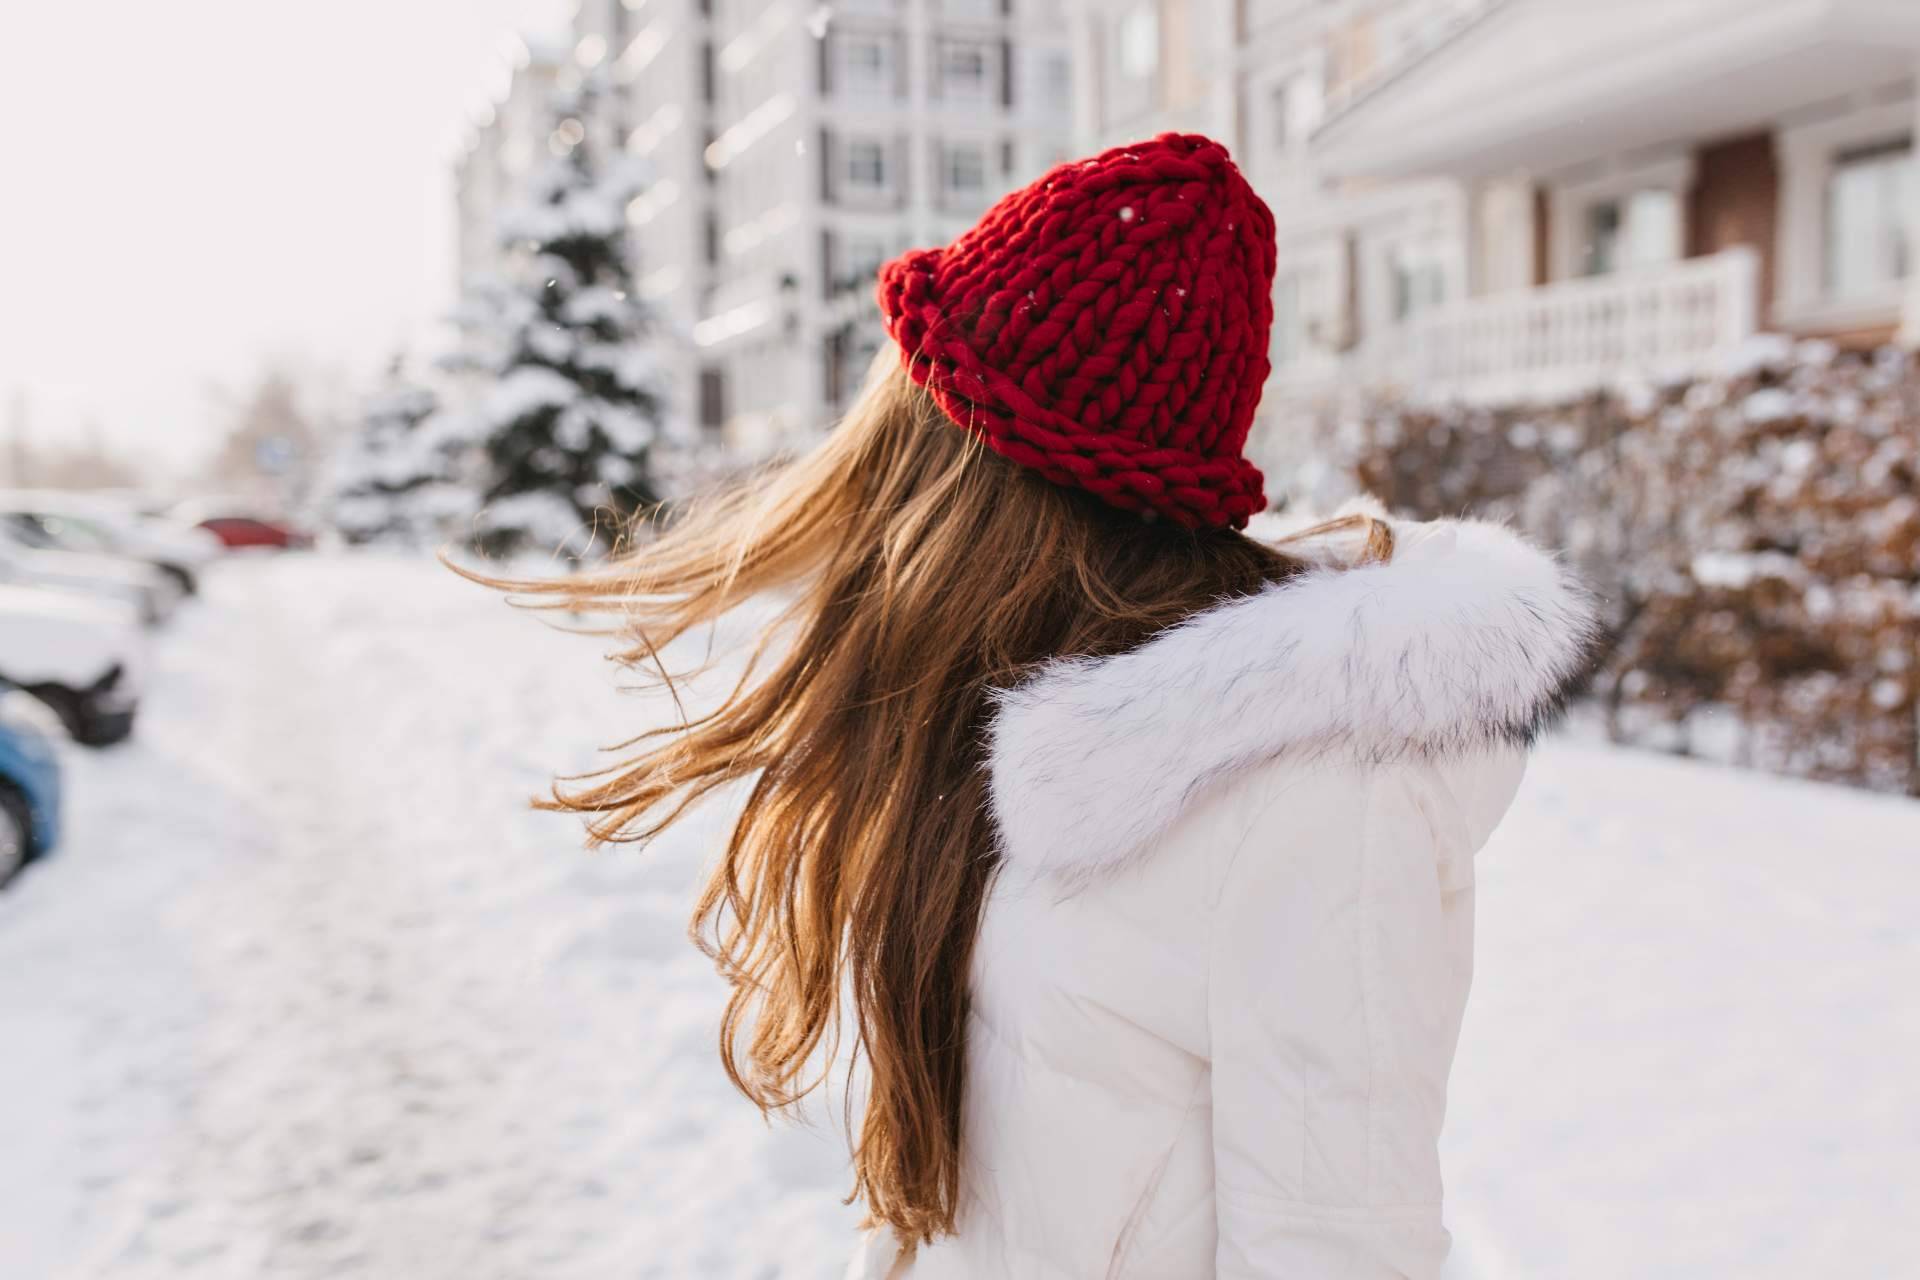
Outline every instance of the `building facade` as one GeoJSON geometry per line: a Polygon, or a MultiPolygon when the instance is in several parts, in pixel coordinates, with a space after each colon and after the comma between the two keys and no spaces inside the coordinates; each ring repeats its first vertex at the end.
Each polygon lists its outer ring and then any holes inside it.
{"type": "MultiPolygon", "coordinates": [[[[629,209],[641,290],[667,319],[676,393],[686,412],[738,456],[760,456],[804,444],[846,406],[883,338],[870,296],[877,266],[906,247],[943,244],[971,224],[993,199],[1070,155],[1073,99],[1066,21],[1058,0],[851,0],[828,8],[784,0],[645,0],[634,9],[613,58],[628,87],[628,151],[649,163],[652,182],[629,209]]],[[[601,23],[614,6],[587,4],[581,23],[601,23]]]]}
{"type": "Polygon", "coordinates": [[[640,166],[647,184],[627,211],[636,288],[658,317],[657,343],[676,422],[713,433],[724,423],[711,377],[704,380],[692,335],[711,293],[718,243],[715,231],[718,212],[702,153],[713,138],[714,87],[711,6],[706,0],[581,0],[574,24],[587,53],[605,58],[605,72],[619,102],[612,147],[640,166]]]}
{"type": "Polygon", "coordinates": [[[1914,158],[1920,7],[1909,0],[1665,0],[1603,5],[1569,0],[1081,0],[1073,16],[1082,134],[1097,143],[1173,128],[1196,128],[1228,140],[1279,224],[1272,381],[1261,431],[1269,465],[1285,462],[1281,421],[1304,402],[1381,389],[1485,401],[1567,393],[1619,378],[1708,367],[1761,329],[1865,343],[1920,335],[1920,190],[1914,158]]]}
{"type": "Polygon", "coordinates": [[[1505,0],[1448,47],[1321,123],[1313,143],[1323,173],[1351,180],[1392,180],[1438,173],[1460,187],[1469,229],[1460,305],[1417,335],[1419,367],[1454,381],[1524,382],[1527,362],[1598,365],[1614,357],[1647,365],[1712,354],[1761,329],[1867,346],[1914,330],[1912,257],[1920,244],[1920,190],[1914,158],[1920,54],[1920,6],[1899,0],[1682,0],[1657,5],[1589,6],[1557,0],[1505,0]],[[1500,111],[1488,110],[1484,84],[1500,82],[1500,111]],[[1474,331],[1511,328],[1498,339],[1474,331]]]}
{"type": "Polygon", "coordinates": [[[1705,367],[1763,328],[1857,343],[1920,335],[1920,181],[1913,156],[1920,125],[1920,5],[1902,0],[1338,0],[844,0],[580,0],[571,47],[533,51],[460,166],[462,270],[492,262],[491,216],[537,146],[539,96],[573,68],[606,65],[616,89],[605,141],[644,163],[650,182],[628,211],[640,290],[662,315],[662,347],[679,416],[747,457],[798,445],[848,403],[881,336],[868,298],[876,265],[906,247],[947,242],[999,195],[1071,153],[1179,128],[1226,140],[1275,213],[1279,238],[1272,381],[1260,436],[1301,405],[1366,389],[1487,400],[1567,393],[1618,377],[1705,367]]]}
{"type": "Polygon", "coordinates": [[[562,44],[518,42],[512,51],[510,73],[505,92],[483,110],[455,163],[454,180],[457,224],[457,268],[461,282],[505,273],[508,255],[500,241],[498,224],[501,214],[521,200],[530,174],[548,153],[552,96],[573,66],[571,50],[562,44]]]}

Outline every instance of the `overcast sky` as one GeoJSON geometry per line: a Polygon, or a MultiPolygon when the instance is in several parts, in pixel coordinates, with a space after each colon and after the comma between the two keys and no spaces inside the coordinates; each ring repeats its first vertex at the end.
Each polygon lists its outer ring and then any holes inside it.
{"type": "Polygon", "coordinates": [[[557,31],[569,8],[563,0],[4,0],[0,23],[0,437],[8,431],[5,407],[24,390],[35,437],[54,440],[95,420],[108,438],[177,464],[213,441],[209,387],[244,385],[263,360],[280,354],[362,377],[403,342],[415,345],[451,301],[454,273],[450,165],[469,118],[505,82],[504,40],[517,30],[557,31]]]}

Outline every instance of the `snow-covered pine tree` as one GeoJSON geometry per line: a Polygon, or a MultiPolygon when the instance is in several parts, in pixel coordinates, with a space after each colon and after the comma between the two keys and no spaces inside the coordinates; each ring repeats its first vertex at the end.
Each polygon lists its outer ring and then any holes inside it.
{"type": "Polygon", "coordinates": [[[361,544],[381,542],[412,547],[434,546],[446,539],[473,510],[470,492],[456,482],[459,442],[442,430],[435,417],[439,402],[432,391],[407,379],[401,358],[394,359],[385,384],[366,399],[359,430],[334,460],[330,507],[332,524],[349,543],[361,544]]]}
{"type": "Polygon", "coordinates": [[[494,349],[495,377],[469,427],[484,451],[488,478],[474,529],[480,546],[491,553],[532,546],[588,554],[609,546],[630,514],[658,500],[648,455],[659,433],[662,406],[653,364],[639,342],[648,329],[648,313],[632,292],[625,234],[625,209],[639,188],[633,173],[621,164],[605,164],[595,155],[587,122],[605,96],[596,79],[588,76],[576,89],[556,94],[548,161],[532,178],[525,204],[502,218],[501,236],[523,261],[524,270],[493,308],[497,320],[486,340],[494,349]]]}

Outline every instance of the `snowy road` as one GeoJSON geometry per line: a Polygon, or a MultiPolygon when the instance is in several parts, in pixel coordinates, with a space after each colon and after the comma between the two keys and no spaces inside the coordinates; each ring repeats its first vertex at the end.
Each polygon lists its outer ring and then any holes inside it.
{"type": "MultiPolygon", "coordinates": [[[[144,725],[128,749],[75,758],[70,846],[0,898],[0,1277],[55,1280],[349,1276],[399,1280],[833,1276],[853,1231],[837,1137],[762,1121],[724,1085],[713,1059],[719,982],[683,938],[690,891],[713,821],[642,852],[581,855],[571,822],[523,808],[548,771],[642,726],[653,710],[612,696],[593,642],[554,635],[427,564],[318,557],[232,563],[160,645],[144,725]]],[[[1920,1058],[1920,805],[1564,745],[1544,753],[1482,869],[1480,977],[1466,1031],[1447,1148],[1450,1201],[1463,1277],[1774,1278],[1913,1275],[1920,1112],[1909,1077],[1920,1058]]]]}

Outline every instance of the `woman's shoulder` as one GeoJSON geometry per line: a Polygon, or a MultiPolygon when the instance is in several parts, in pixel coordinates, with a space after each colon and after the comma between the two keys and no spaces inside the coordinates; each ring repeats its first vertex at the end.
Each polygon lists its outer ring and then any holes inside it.
{"type": "Polygon", "coordinates": [[[1433,763],[1526,746],[1557,716],[1592,668],[1602,635],[1591,595],[1553,558],[1501,525],[1478,521],[1390,522],[1395,544],[1390,561],[1354,564],[1342,546],[1307,547],[1305,571],[1256,595],[1220,603],[1122,655],[1053,662],[1029,681],[1000,695],[988,745],[992,800],[1005,862],[1034,875],[1083,874],[1132,859],[1151,846],[1207,784],[1265,762],[1433,763]]]}

